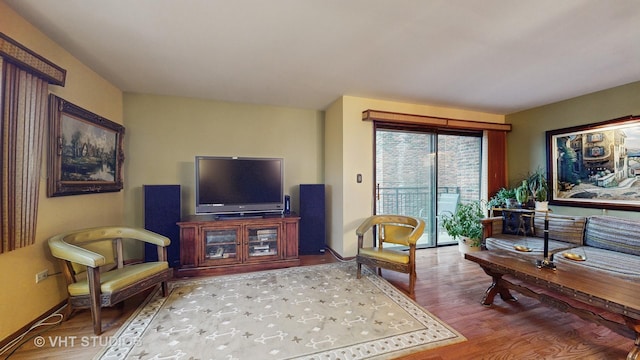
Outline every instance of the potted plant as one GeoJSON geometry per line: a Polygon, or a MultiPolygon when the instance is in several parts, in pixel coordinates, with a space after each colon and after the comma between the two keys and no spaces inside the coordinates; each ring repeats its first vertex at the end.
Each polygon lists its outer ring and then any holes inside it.
{"type": "Polygon", "coordinates": [[[516,192],[516,198],[521,207],[522,208],[526,208],[530,197],[530,191],[527,179],[523,180],[520,186],[515,190],[516,192]]]}
{"type": "Polygon", "coordinates": [[[546,175],[541,169],[537,169],[536,171],[529,176],[527,180],[531,196],[536,202],[535,206],[536,210],[548,210],[548,201],[547,197],[549,189],[547,180],[546,175]]]}
{"type": "Polygon", "coordinates": [[[461,252],[480,250],[481,242],[482,244],[483,227],[480,220],[484,217],[484,209],[479,201],[471,201],[473,202],[462,203],[458,205],[454,213],[442,214],[442,225],[447,232],[449,236],[457,240],[459,244],[461,252]]]}
{"type": "Polygon", "coordinates": [[[490,199],[487,205],[489,209],[494,208],[514,208],[516,203],[515,189],[509,189],[502,187],[504,188],[499,189],[497,193],[490,199]]]}

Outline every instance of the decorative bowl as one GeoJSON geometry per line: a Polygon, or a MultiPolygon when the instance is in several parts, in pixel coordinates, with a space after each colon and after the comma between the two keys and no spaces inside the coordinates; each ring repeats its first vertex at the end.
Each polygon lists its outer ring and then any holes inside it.
{"type": "Polygon", "coordinates": [[[574,253],[568,252],[564,252],[562,255],[566,258],[571,260],[578,261],[584,261],[586,260],[586,256],[574,253]]]}
{"type": "Polygon", "coordinates": [[[532,249],[524,245],[514,245],[515,250],[523,252],[531,252],[532,250],[532,249]]]}

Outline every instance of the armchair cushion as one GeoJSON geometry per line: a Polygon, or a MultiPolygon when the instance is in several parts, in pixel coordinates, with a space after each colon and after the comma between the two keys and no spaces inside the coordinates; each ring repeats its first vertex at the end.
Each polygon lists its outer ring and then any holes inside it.
{"type": "MultiPolygon", "coordinates": [[[[101,293],[106,294],[122,289],[130,285],[168,268],[168,262],[151,262],[132,265],[102,273],[100,277],[100,285],[101,293]]],[[[70,296],[86,295],[90,293],[88,282],[86,279],[68,285],[68,291],[70,296]]]]}
{"type": "Polygon", "coordinates": [[[390,249],[382,249],[378,247],[372,248],[360,248],[360,256],[368,256],[391,262],[396,263],[408,264],[410,260],[409,254],[405,251],[401,251],[390,249]]]}

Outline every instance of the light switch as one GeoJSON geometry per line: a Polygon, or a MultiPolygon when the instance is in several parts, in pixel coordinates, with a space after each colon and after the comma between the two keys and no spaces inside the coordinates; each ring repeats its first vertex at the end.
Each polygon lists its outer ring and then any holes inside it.
{"type": "Polygon", "coordinates": [[[357,174],[357,183],[362,183],[362,174],[357,174]]]}

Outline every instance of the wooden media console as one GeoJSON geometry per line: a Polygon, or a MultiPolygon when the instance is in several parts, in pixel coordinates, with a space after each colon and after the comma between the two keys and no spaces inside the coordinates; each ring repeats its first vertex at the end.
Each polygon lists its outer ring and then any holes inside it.
{"type": "Polygon", "coordinates": [[[222,220],[212,216],[199,215],[201,216],[191,216],[178,223],[180,230],[180,265],[176,270],[176,276],[186,276],[215,275],[271,269],[300,265],[298,250],[299,217],[291,215],[281,215],[258,217],[254,218],[248,217],[231,218],[222,220]]]}

